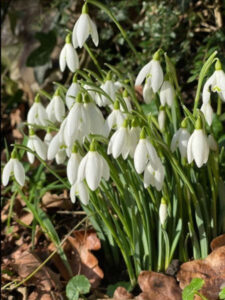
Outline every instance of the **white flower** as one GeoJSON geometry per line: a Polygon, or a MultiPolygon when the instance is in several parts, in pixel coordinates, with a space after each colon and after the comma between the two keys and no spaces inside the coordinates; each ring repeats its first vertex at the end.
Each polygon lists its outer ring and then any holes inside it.
{"type": "Polygon", "coordinates": [[[79,166],[78,173],[78,180],[79,182],[84,180],[85,178],[89,187],[92,191],[95,191],[98,187],[102,178],[106,180],[108,180],[110,176],[110,174],[109,167],[105,159],[96,151],[92,151],[92,148],[83,158],[79,166]]]}
{"type": "MultiPolygon", "coordinates": [[[[36,135],[31,131],[28,141],[27,146],[29,148],[33,151],[37,153],[43,160],[46,160],[47,156],[47,145],[36,135]]],[[[34,162],[35,157],[33,153],[27,152],[27,156],[30,163],[33,164],[34,162]]]]}
{"type": "Polygon", "coordinates": [[[83,85],[83,87],[88,93],[91,98],[91,99],[96,101],[96,93],[97,92],[93,91],[93,86],[92,86],[87,83],[83,85]]]}
{"type": "Polygon", "coordinates": [[[203,88],[203,92],[202,96],[203,100],[203,103],[208,103],[210,99],[210,87],[213,92],[217,92],[222,100],[223,101],[225,102],[225,74],[222,68],[221,64],[219,60],[218,59],[215,66],[215,70],[216,69],[212,75],[206,82],[203,88]]]}
{"type": "Polygon", "coordinates": [[[160,131],[163,131],[165,128],[166,114],[164,109],[160,109],[159,113],[158,114],[158,123],[160,131]]]}
{"type": "Polygon", "coordinates": [[[83,138],[85,136],[90,133],[90,121],[91,123],[90,117],[88,113],[88,111],[85,107],[84,103],[81,102],[81,95],[79,94],[75,104],[71,108],[67,117],[67,121],[65,131],[67,136],[66,143],[68,146],[72,143],[73,145],[74,140],[79,140],[83,138]],[[72,142],[69,145],[68,140],[72,142]]]}
{"type": "Polygon", "coordinates": [[[48,117],[49,120],[54,123],[58,122],[62,122],[63,119],[65,115],[65,106],[63,101],[58,92],[56,92],[51,101],[48,105],[46,109],[46,110],[48,117]]]}
{"type": "Polygon", "coordinates": [[[150,86],[155,94],[159,89],[161,86],[163,82],[163,72],[159,61],[154,59],[142,68],[138,75],[136,79],[135,86],[139,85],[143,82],[146,77],[148,77],[148,82],[149,88],[150,86]]]}
{"type": "Polygon", "coordinates": [[[171,107],[174,100],[175,94],[174,89],[170,82],[168,81],[164,81],[160,90],[159,97],[160,95],[160,101],[162,106],[165,106],[166,104],[170,107],[171,107]]]}
{"type": "Polygon", "coordinates": [[[121,127],[125,119],[125,116],[119,108],[120,106],[118,102],[116,101],[114,105],[114,108],[107,118],[106,121],[107,132],[109,133],[113,127],[114,130],[120,127],[121,127]]]}
{"type": "Polygon", "coordinates": [[[163,184],[165,175],[165,172],[163,166],[161,162],[158,157],[157,162],[157,164],[152,165],[152,162],[150,161],[145,169],[144,174],[144,187],[146,188],[150,185],[154,187],[159,191],[163,190],[162,189],[163,184]]]}
{"type": "MultiPolygon", "coordinates": [[[[113,102],[115,101],[116,97],[116,93],[118,89],[118,88],[112,80],[106,80],[100,87],[110,98],[113,102]]],[[[95,99],[97,104],[100,106],[104,106],[112,104],[108,97],[102,94],[98,94],[95,99]]]]}
{"type": "Polygon", "coordinates": [[[76,82],[72,82],[72,83],[68,89],[66,95],[66,104],[68,108],[69,110],[75,102],[75,99],[79,93],[81,89],[80,85],[76,82]]]}
{"type": "Polygon", "coordinates": [[[208,103],[203,103],[200,110],[202,111],[205,117],[206,121],[207,122],[209,126],[211,126],[213,119],[213,110],[211,105],[210,102],[206,102],[208,103]]]}
{"type": "Polygon", "coordinates": [[[161,225],[165,225],[164,224],[167,218],[168,213],[167,212],[167,205],[164,199],[165,198],[162,198],[161,203],[159,209],[159,216],[161,225]]]}
{"type": "Polygon", "coordinates": [[[89,202],[89,195],[88,190],[84,182],[80,182],[78,181],[72,185],[70,191],[70,196],[72,203],[75,203],[76,199],[76,196],[79,196],[81,202],[85,205],[87,205],[89,202]]]}
{"type": "Polygon", "coordinates": [[[75,72],[79,67],[79,61],[77,53],[71,43],[71,38],[69,33],[66,38],[66,43],[62,49],[59,58],[59,63],[61,72],[65,72],[66,64],[71,72],[75,72]]]}
{"type": "Polygon", "coordinates": [[[99,39],[97,29],[97,28],[94,22],[92,21],[87,12],[87,4],[84,4],[81,15],[77,21],[74,26],[73,31],[72,37],[73,43],[74,48],[77,48],[79,46],[81,48],[83,46],[87,39],[90,34],[92,39],[92,40],[97,48],[99,41],[99,39]]]}
{"type": "MultiPolygon", "coordinates": [[[[127,111],[130,112],[132,111],[132,108],[130,99],[127,97],[123,97],[123,99],[126,105],[127,111]]],[[[122,105],[121,106],[121,111],[124,112],[125,112],[125,111],[122,105]]]]}
{"type": "Polygon", "coordinates": [[[171,146],[170,147],[172,152],[174,152],[178,146],[182,158],[186,158],[187,156],[187,147],[190,136],[190,134],[187,130],[186,128],[180,128],[174,135],[171,142],[171,146]]]}
{"type": "Polygon", "coordinates": [[[139,141],[134,153],[134,165],[136,170],[138,174],[141,174],[145,169],[148,162],[150,161],[154,169],[157,169],[159,162],[160,161],[155,149],[151,143],[145,138],[141,138],[139,141]]]}
{"type": "MultiPolygon", "coordinates": [[[[89,121],[89,126],[90,124],[89,131],[87,131],[87,134],[91,133],[92,134],[96,134],[100,135],[107,136],[107,132],[105,124],[105,120],[101,111],[96,105],[94,102],[86,102],[84,106],[85,109],[87,114],[87,118],[89,121]]],[[[87,99],[89,97],[88,95],[87,99]]],[[[86,126],[88,125],[83,125],[86,126]]]]}
{"type": "MultiPolygon", "coordinates": [[[[51,160],[55,158],[57,159],[57,163],[60,164],[60,163],[65,161],[66,155],[65,155],[66,153],[69,158],[70,154],[70,150],[66,144],[66,139],[68,140],[66,133],[67,117],[62,123],[58,132],[52,139],[50,143],[48,148],[47,155],[48,160],[51,160]]],[[[74,141],[73,139],[71,142],[71,146],[73,145],[74,141]]]]}
{"type": "Polygon", "coordinates": [[[188,163],[191,163],[194,159],[196,163],[199,169],[203,164],[207,163],[209,154],[209,147],[207,137],[202,129],[195,129],[188,142],[187,151],[187,155],[188,163]]]}
{"type": "Polygon", "coordinates": [[[148,104],[152,102],[150,101],[152,101],[154,97],[154,93],[152,89],[151,83],[151,79],[152,78],[148,77],[145,82],[145,84],[143,88],[143,98],[145,103],[148,104]]]}
{"type": "Polygon", "coordinates": [[[120,154],[122,154],[123,159],[126,159],[128,157],[130,150],[130,136],[129,129],[126,127],[120,127],[112,136],[109,142],[108,147],[107,154],[112,154],[112,155],[115,159],[119,157],[120,154]]]}
{"type": "Polygon", "coordinates": [[[77,152],[73,152],[70,157],[68,161],[67,168],[67,176],[68,180],[72,186],[77,180],[78,170],[78,168],[82,158],[80,154],[77,152]]]}
{"type": "Polygon", "coordinates": [[[209,149],[213,151],[217,151],[218,149],[218,145],[216,141],[213,136],[214,135],[209,134],[211,135],[208,135],[208,141],[209,149]]]}
{"type": "Polygon", "coordinates": [[[46,126],[48,123],[48,117],[46,111],[44,107],[40,102],[40,98],[38,94],[35,99],[35,101],[31,107],[28,113],[27,117],[27,121],[29,124],[33,124],[41,126],[46,126]]]}
{"type": "Polygon", "coordinates": [[[5,187],[8,184],[10,176],[13,175],[14,175],[16,180],[19,184],[19,185],[23,186],[25,181],[25,172],[22,163],[16,158],[11,158],[6,164],[3,170],[2,177],[2,182],[5,187]]]}

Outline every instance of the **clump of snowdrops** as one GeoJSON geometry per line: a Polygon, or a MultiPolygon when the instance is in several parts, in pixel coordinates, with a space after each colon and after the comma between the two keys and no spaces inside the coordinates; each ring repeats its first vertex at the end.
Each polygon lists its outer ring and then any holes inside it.
{"type": "Polygon", "coordinates": [[[130,74],[120,73],[115,66],[107,65],[108,70],[103,70],[99,65],[91,50],[86,43],[89,36],[97,48],[99,41],[97,27],[88,13],[88,2],[102,8],[113,19],[139,62],[141,58],[119,24],[109,10],[97,1],[91,0],[84,3],[82,12],[73,29],[66,37],[59,59],[61,73],[67,68],[74,74],[70,87],[55,83],[56,89],[52,96],[42,90],[38,93],[28,113],[26,125],[30,128],[26,146],[15,144],[10,159],[4,167],[2,177],[3,185],[7,185],[11,175],[16,185],[24,186],[26,178],[21,155],[26,152],[30,164],[34,163],[35,157],[56,176],[57,180],[70,190],[70,196],[73,204],[78,198],[101,239],[105,254],[114,266],[120,266],[122,256],[130,279],[133,285],[141,270],[166,270],[174,256],[184,262],[191,258],[203,258],[207,256],[210,240],[225,230],[224,185],[220,174],[224,158],[224,146],[219,146],[212,129],[213,118],[221,116],[222,104],[225,100],[225,75],[215,51],[203,65],[199,78],[193,110],[189,110],[182,102],[181,89],[178,83],[175,68],[167,54],[160,49],[154,54],[149,62],[141,66],[135,82],[130,74]],[[96,66],[96,71],[79,69],[79,60],[78,49],[84,47],[88,51],[96,66]],[[143,94],[144,106],[137,98],[135,87],[143,84],[143,94]],[[54,164],[66,167],[67,179],[60,176],[54,164]],[[213,111],[211,104],[212,93],[218,95],[217,112],[213,111]],[[47,97],[50,101],[47,107],[43,106],[41,97],[47,97]],[[43,141],[39,136],[40,131],[46,131],[43,141]],[[213,74],[209,76],[209,69],[214,68],[213,74]]]}

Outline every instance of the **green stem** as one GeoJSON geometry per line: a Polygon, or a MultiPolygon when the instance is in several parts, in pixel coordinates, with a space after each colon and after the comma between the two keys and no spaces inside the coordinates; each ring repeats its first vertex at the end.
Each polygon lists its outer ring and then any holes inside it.
{"type": "Polygon", "coordinates": [[[217,115],[220,116],[222,111],[222,101],[220,97],[219,96],[218,94],[217,108],[217,115]]]}
{"type": "Polygon", "coordinates": [[[217,198],[215,186],[212,174],[212,167],[213,167],[211,162],[208,164],[207,165],[208,173],[209,177],[210,185],[212,193],[212,201],[211,205],[212,209],[213,222],[212,227],[213,233],[213,237],[216,237],[217,235],[217,198]]]}
{"type": "Polygon", "coordinates": [[[90,56],[97,68],[102,77],[104,78],[104,74],[103,74],[100,66],[98,62],[90,48],[88,47],[86,43],[85,42],[84,47],[90,56]]]}

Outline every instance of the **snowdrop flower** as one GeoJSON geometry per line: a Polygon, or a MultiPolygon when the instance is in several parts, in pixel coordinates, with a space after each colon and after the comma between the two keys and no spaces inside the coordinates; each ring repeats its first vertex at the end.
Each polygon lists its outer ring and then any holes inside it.
{"type": "Polygon", "coordinates": [[[86,111],[87,117],[87,118],[89,121],[89,131],[87,131],[87,134],[91,133],[92,134],[96,134],[106,136],[104,137],[108,136],[106,129],[105,122],[105,120],[101,111],[96,105],[95,103],[91,101],[88,95],[85,95],[84,100],[85,102],[84,107],[86,111]]]}
{"type": "Polygon", "coordinates": [[[90,133],[90,117],[88,113],[88,110],[84,108],[86,107],[82,101],[82,95],[78,94],[76,101],[70,110],[68,115],[67,118],[66,128],[65,129],[67,137],[66,143],[69,147],[68,141],[69,139],[73,145],[74,141],[75,140],[79,140],[85,136],[90,133]]]}
{"type": "Polygon", "coordinates": [[[78,170],[78,168],[82,158],[78,151],[77,147],[75,145],[72,152],[72,153],[68,161],[67,168],[67,176],[68,180],[72,186],[77,180],[78,170]]]}
{"type": "Polygon", "coordinates": [[[85,205],[87,205],[89,202],[89,195],[88,190],[85,183],[77,181],[77,182],[72,185],[70,191],[70,196],[72,203],[75,203],[76,199],[76,196],[79,196],[81,202],[85,205]]]}
{"type": "Polygon", "coordinates": [[[161,225],[163,226],[167,218],[168,213],[167,210],[167,206],[166,202],[164,198],[163,199],[162,197],[161,202],[159,209],[159,216],[161,225]]]}
{"type": "Polygon", "coordinates": [[[149,77],[147,77],[145,81],[145,84],[143,88],[143,98],[145,103],[147,104],[151,103],[151,102],[154,98],[154,93],[152,89],[151,82],[151,78],[149,77]]]}
{"type": "Polygon", "coordinates": [[[200,110],[203,112],[205,118],[207,123],[208,123],[209,126],[211,126],[213,119],[213,111],[212,107],[210,103],[210,101],[206,103],[203,103],[200,110]]]}
{"type": "Polygon", "coordinates": [[[203,103],[208,103],[210,99],[210,87],[213,92],[217,92],[220,98],[225,102],[225,74],[222,68],[221,62],[218,59],[215,65],[215,71],[212,75],[206,82],[203,88],[203,92],[202,96],[203,100],[203,103]]]}
{"type": "Polygon", "coordinates": [[[81,15],[75,24],[73,30],[72,39],[74,48],[81,47],[79,48],[83,47],[83,46],[87,39],[90,34],[92,39],[92,40],[97,48],[99,41],[99,39],[97,29],[97,28],[94,22],[93,22],[88,14],[88,9],[87,4],[86,2],[83,6],[81,15]]]}
{"type": "Polygon", "coordinates": [[[79,67],[79,61],[77,53],[71,43],[71,34],[68,34],[66,38],[66,43],[62,49],[59,58],[59,63],[61,72],[65,72],[66,64],[71,72],[75,72],[79,67]]]}
{"type": "Polygon", "coordinates": [[[122,126],[123,122],[124,122],[125,116],[119,108],[120,108],[120,104],[118,100],[116,101],[115,101],[113,110],[112,111],[107,118],[106,121],[107,132],[109,133],[113,127],[114,130],[122,126]]]}
{"type": "Polygon", "coordinates": [[[141,69],[137,77],[135,82],[135,86],[140,85],[141,85],[144,79],[148,76],[148,80],[149,88],[150,86],[155,94],[159,89],[161,86],[163,82],[163,73],[159,60],[159,51],[157,51],[154,55],[152,60],[141,69]]]}
{"type": "MultiPolygon", "coordinates": [[[[46,160],[47,156],[47,145],[36,135],[35,134],[33,130],[31,128],[29,135],[28,144],[27,142],[27,147],[31,149],[31,150],[35,152],[44,160],[46,160]]],[[[30,163],[33,164],[35,159],[35,157],[33,153],[27,152],[27,156],[30,163]]]]}
{"type": "Polygon", "coordinates": [[[218,149],[218,145],[216,141],[213,136],[214,135],[209,134],[211,135],[208,135],[208,141],[209,149],[213,151],[217,151],[218,149]]]}
{"type": "Polygon", "coordinates": [[[159,95],[160,99],[161,105],[164,106],[167,104],[170,108],[172,105],[174,100],[175,94],[174,89],[172,85],[169,81],[164,81],[161,87],[159,95]]]}
{"type": "Polygon", "coordinates": [[[50,130],[48,130],[44,138],[44,141],[47,146],[48,147],[53,137],[50,130]]]}
{"type": "Polygon", "coordinates": [[[95,191],[98,187],[102,178],[103,178],[107,181],[109,179],[110,175],[109,167],[106,161],[96,150],[96,146],[94,141],[90,144],[90,149],[88,153],[83,157],[79,166],[78,173],[78,182],[83,181],[85,178],[89,187],[92,191],[95,191]]]}
{"type": "Polygon", "coordinates": [[[91,99],[96,101],[96,93],[97,92],[93,91],[93,86],[91,86],[88,84],[84,84],[83,87],[88,93],[91,98],[91,99]]]}
{"type": "Polygon", "coordinates": [[[141,174],[145,169],[148,162],[150,161],[154,169],[157,169],[157,165],[158,166],[160,161],[155,149],[148,139],[146,139],[146,136],[143,128],[140,135],[140,139],[134,153],[134,165],[136,170],[138,174],[141,174]]]}
{"type": "Polygon", "coordinates": [[[46,126],[48,122],[48,117],[46,111],[44,107],[41,103],[39,93],[35,98],[34,103],[31,107],[28,113],[27,117],[27,121],[29,124],[33,124],[41,126],[46,126]]]}
{"type": "Polygon", "coordinates": [[[112,136],[109,142],[108,147],[107,154],[112,154],[112,155],[115,159],[119,157],[120,154],[122,154],[123,159],[126,159],[128,157],[130,150],[130,134],[127,122],[127,120],[125,120],[123,126],[118,129],[112,136]]]}
{"type": "Polygon", "coordinates": [[[74,75],[72,84],[70,86],[67,91],[66,96],[66,104],[68,108],[69,110],[75,102],[75,99],[79,93],[81,89],[80,85],[77,82],[77,80],[76,75],[74,75]]]}
{"type": "Polygon", "coordinates": [[[10,176],[13,175],[14,175],[15,178],[19,185],[24,186],[25,178],[25,172],[22,163],[16,158],[16,154],[15,149],[12,153],[10,160],[7,162],[3,170],[2,177],[2,182],[5,187],[8,184],[10,176]]]}
{"type": "Polygon", "coordinates": [[[186,158],[187,156],[187,147],[190,136],[190,134],[187,130],[186,127],[186,120],[184,120],[181,124],[181,129],[180,127],[174,135],[171,142],[171,146],[170,147],[172,152],[174,152],[178,146],[182,158],[186,158]]]}
{"type": "Polygon", "coordinates": [[[209,147],[207,137],[203,131],[200,116],[196,122],[195,129],[190,138],[188,142],[187,151],[187,155],[188,163],[191,163],[194,159],[198,168],[202,167],[203,164],[207,163],[209,154],[209,147]]]}
{"type": "Polygon", "coordinates": [[[65,106],[63,101],[61,97],[60,98],[59,90],[57,89],[51,101],[48,105],[46,109],[46,110],[48,117],[49,120],[54,123],[58,122],[62,122],[63,119],[65,115],[65,106]]]}
{"type": "Polygon", "coordinates": [[[148,163],[145,169],[144,174],[144,187],[146,188],[150,185],[154,187],[159,191],[163,190],[162,189],[163,184],[165,175],[165,172],[162,164],[159,158],[157,159],[157,163],[153,165],[151,161],[148,163]]]}
{"type": "Polygon", "coordinates": [[[158,123],[160,131],[164,131],[165,127],[166,118],[166,114],[164,108],[165,107],[160,107],[160,109],[158,115],[158,123]]]}
{"type": "MultiPolygon", "coordinates": [[[[111,79],[111,73],[109,72],[106,78],[106,80],[100,87],[110,98],[113,102],[116,100],[116,93],[118,89],[118,88],[115,84],[111,79]]],[[[112,104],[108,97],[105,96],[101,94],[97,94],[99,95],[96,95],[96,102],[100,107],[112,104]]]]}
{"type": "Polygon", "coordinates": [[[66,142],[66,130],[65,130],[67,123],[67,117],[62,123],[58,132],[52,139],[49,145],[47,152],[47,156],[48,160],[51,160],[55,158],[57,159],[57,163],[59,164],[64,162],[67,154],[68,158],[70,155],[70,149],[67,147],[66,142]]]}

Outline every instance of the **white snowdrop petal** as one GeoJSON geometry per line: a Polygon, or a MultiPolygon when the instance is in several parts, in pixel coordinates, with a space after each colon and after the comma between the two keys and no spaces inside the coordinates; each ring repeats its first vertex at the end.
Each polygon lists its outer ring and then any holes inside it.
{"type": "Polygon", "coordinates": [[[82,159],[79,166],[78,171],[78,181],[82,181],[85,177],[85,171],[86,165],[88,158],[88,152],[82,159]]]}
{"type": "Polygon", "coordinates": [[[98,46],[99,42],[99,38],[96,25],[90,18],[90,25],[91,29],[90,27],[91,35],[92,39],[96,47],[98,46]]]}
{"type": "Polygon", "coordinates": [[[112,154],[115,159],[121,154],[122,148],[124,144],[125,134],[125,128],[120,128],[116,133],[115,131],[115,136],[113,145],[112,146],[112,154]]]}
{"type": "Polygon", "coordinates": [[[79,22],[79,19],[78,19],[74,26],[72,34],[72,39],[73,47],[76,49],[78,47],[77,34],[77,26],[79,22]]]}
{"type": "Polygon", "coordinates": [[[192,134],[189,139],[188,141],[187,150],[187,159],[189,164],[192,163],[193,159],[194,159],[192,151],[192,146],[193,134],[192,134]]]}
{"type": "Polygon", "coordinates": [[[35,124],[35,116],[37,113],[37,107],[35,102],[31,107],[28,113],[27,118],[27,122],[31,124],[35,124]]]}
{"type": "Polygon", "coordinates": [[[148,161],[148,152],[145,144],[145,140],[143,139],[141,139],[138,144],[135,150],[134,155],[134,165],[136,170],[138,174],[141,174],[143,172],[148,161]]]}
{"type": "Polygon", "coordinates": [[[206,136],[205,135],[203,132],[203,130],[199,129],[200,130],[195,130],[193,134],[192,146],[192,150],[193,156],[197,166],[200,168],[208,159],[209,152],[209,148],[206,136]]]}
{"type": "Polygon", "coordinates": [[[68,67],[71,72],[75,72],[79,67],[79,61],[78,56],[76,51],[73,47],[72,44],[68,43],[66,45],[66,62],[68,67]]]}
{"type": "Polygon", "coordinates": [[[3,170],[2,177],[2,183],[5,187],[8,184],[11,173],[13,170],[13,159],[10,159],[6,164],[3,170]]]}
{"type": "Polygon", "coordinates": [[[84,182],[78,182],[77,184],[77,188],[79,195],[80,201],[85,205],[87,205],[89,202],[89,194],[86,186],[84,182]]]}
{"type": "Polygon", "coordinates": [[[60,96],[53,96],[55,97],[54,101],[55,115],[58,122],[62,122],[63,118],[65,115],[65,107],[63,101],[60,96]]]}
{"type": "Polygon", "coordinates": [[[104,158],[102,157],[101,156],[102,164],[102,177],[107,181],[109,180],[110,176],[110,170],[108,164],[104,158]]]}
{"type": "Polygon", "coordinates": [[[94,151],[95,152],[90,151],[88,154],[88,157],[85,169],[85,176],[87,183],[89,187],[92,191],[95,191],[99,185],[101,178],[101,173],[99,169],[100,162],[99,158],[98,153],[94,151]]]}
{"type": "Polygon", "coordinates": [[[52,139],[50,143],[48,148],[47,155],[48,160],[50,160],[54,159],[58,151],[60,146],[59,141],[59,133],[57,133],[52,139]]]}
{"type": "Polygon", "coordinates": [[[74,184],[76,182],[77,178],[78,170],[81,159],[80,155],[77,153],[72,153],[70,159],[68,160],[67,169],[67,176],[70,183],[70,184],[74,184]]]}
{"type": "Polygon", "coordinates": [[[66,47],[64,46],[66,46],[65,44],[60,53],[59,60],[59,64],[61,72],[65,72],[64,71],[66,67],[66,47]]]}
{"type": "Polygon", "coordinates": [[[38,136],[33,136],[33,142],[34,148],[37,154],[44,160],[46,160],[47,156],[47,148],[46,144],[42,141],[41,140],[38,136]]]}
{"type": "Polygon", "coordinates": [[[151,73],[152,77],[151,80],[153,92],[156,93],[159,89],[161,86],[163,82],[163,72],[160,64],[159,61],[153,60],[152,62],[151,69],[151,73]]]}
{"type": "Polygon", "coordinates": [[[69,110],[75,101],[75,98],[78,94],[79,93],[81,88],[79,84],[73,82],[70,86],[68,90],[67,89],[66,98],[66,104],[68,108],[69,110]]]}
{"type": "Polygon", "coordinates": [[[180,134],[180,128],[178,131],[177,130],[173,136],[170,147],[170,148],[173,153],[176,149],[177,148],[180,134]]]}
{"type": "Polygon", "coordinates": [[[150,72],[151,70],[152,65],[152,61],[151,61],[143,67],[140,71],[137,77],[135,82],[135,86],[141,85],[143,81],[150,72]]]}
{"type": "Polygon", "coordinates": [[[22,186],[24,186],[25,178],[25,171],[21,162],[18,161],[18,159],[14,159],[13,163],[14,173],[15,178],[18,183],[22,186]]]}
{"type": "Polygon", "coordinates": [[[59,166],[59,164],[63,164],[65,162],[66,158],[66,153],[65,149],[60,149],[57,153],[55,157],[57,165],[58,164],[59,166]]]}
{"type": "Polygon", "coordinates": [[[70,189],[70,194],[71,202],[74,203],[76,202],[76,184],[73,184],[70,189]]]}
{"type": "Polygon", "coordinates": [[[185,129],[179,129],[181,130],[180,133],[178,144],[179,150],[182,158],[187,157],[187,150],[188,142],[190,137],[190,133],[185,129]]]}
{"type": "Polygon", "coordinates": [[[83,13],[79,18],[78,23],[76,29],[76,36],[79,47],[81,48],[87,39],[89,35],[90,31],[89,24],[89,18],[88,14],[83,13]]]}
{"type": "Polygon", "coordinates": [[[38,103],[38,114],[40,122],[40,125],[45,126],[49,125],[48,124],[48,117],[47,113],[45,109],[41,103],[38,103]]]}
{"type": "Polygon", "coordinates": [[[161,203],[159,209],[159,216],[161,225],[163,225],[165,223],[167,216],[167,205],[165,203],[161,203]]]}

